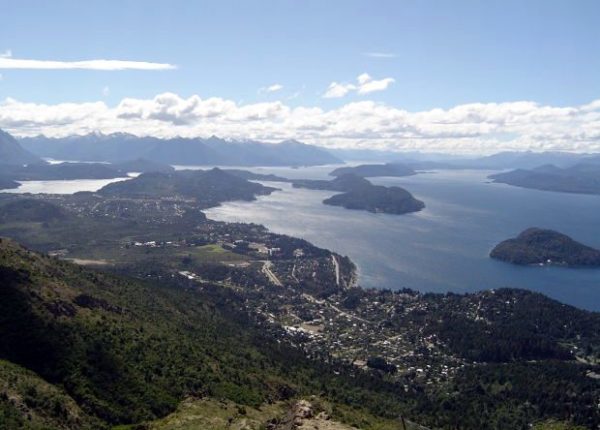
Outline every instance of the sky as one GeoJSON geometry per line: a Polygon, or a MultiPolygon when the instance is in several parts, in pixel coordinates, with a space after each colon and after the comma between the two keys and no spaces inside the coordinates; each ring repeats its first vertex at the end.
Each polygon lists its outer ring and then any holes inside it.
{"type": "Polygon", "coordinates": [[[160,136],[208,136],[275,141],[292,138],[329,147],[478,153],[509,149],[600,151],[600,2],[595,0],[479,0],[361,0],[127,1],[55,1],[0,0],[4,18],[0,31],[0,127],[18,136],[45,134],[51,136],[119,131],[160,136]]]}

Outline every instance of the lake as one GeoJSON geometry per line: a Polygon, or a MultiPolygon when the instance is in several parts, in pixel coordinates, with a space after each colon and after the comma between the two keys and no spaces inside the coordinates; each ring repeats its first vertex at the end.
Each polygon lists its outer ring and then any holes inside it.
{"type": "MultiPolygon", "coordinates": [[[[426,204],[425,210],[414,214],[400,215],[376,214],[323,205],[322,201],[334,192],[295,189],[286,183],[264,182],[281,190],[267,196],[262,196],[252,202],[231,202],[205,211],[209,218],[222,221],[250,222],[262,224],[274,232],[300,237],[320,246],[350,257],[358,265],[360,286],[396,289],[407,287],[422,291],[443,292],[466,292],[499,287],[515,287],[536,290],[561,301],[583,308],[600,311],[600,269],[572,269],[556,267],[520,267],[489,259],[488,254],[496,244],[532,226],[555,229],[591,246],[600,248],[600,197],[530,190],[488,182],[487,175],[496,172],[465,170],[444,170],[400,178],[371,178],[372,182],[383,185],[398,185],[406,188],[426,204]]],[[[108,183],[129,178],[107,180],[30,181],[9,192],[52,193],[70,194],[79,191],[95,191],[108,183]]],[[[270,173],[290,178],[327,179],[330,172],[336,165],[304,168],[241,168],[260,173],[270,173]]],[[[211,168],[206,166],[176,166],[176,168],[211,168]]]]}
{"type": "Polygon", "coordinates": [[[20,186],[14,189],[0,190],[0,192],[7,193],[11,193],[24,194],[28,193],[35,194],[73,194],[77,192],[84,191],[94,192],[111,183],[130,179],[135,176],[130,174],[130,177],[107,179],[87,179],[65,180],[52,180],[30,181],[18,181],[20,186]]]}
{"type": "MultiPolygon", "coordinates": [[[[557,267],[520,267],[490,259],[487,255],[497,243],[511,237],[532,226],[555,229],[591,246],[600,248],[600,196],[577,195],[524,189],[502,184],[491,184],[486,178],[492,171],[445,170],[401,178],[371,178],[372,182],[383,185],[398,185],[406,188],[426,204],[425,210],[414,214],[400,215],[376,214],[323,205],[322,201],[334,192],[296,189],[285,183],[264,183],[282,190],[250,202],[231,202],[206,211],[209,218],[217,220],[260,223],[273,231],[303,238],[317,245],[350,257],[358,265],[360,286],[397,289],[407,287],[422,291],[443,292],[466,292],[499,287],[515,287],[535,290],[566,303],[593,310],[600,310],[600,269],[572,269],[557,267]]],[[[331,166],[313,168],[265,168],[248,170],[296,178],[326,178],[331,166]]]]}

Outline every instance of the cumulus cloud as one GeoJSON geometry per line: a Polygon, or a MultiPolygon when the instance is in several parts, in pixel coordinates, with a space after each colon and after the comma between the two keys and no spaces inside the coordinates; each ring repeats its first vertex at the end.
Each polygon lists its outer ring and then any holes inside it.
{"type": "Polygon", "coordinates": [[[364,73],[358,77],[359,86],[358,91],[359,94],[366,94],[378,91],[382,91],[388,88],[388,86],[396,81],[392,78],[386,78],[379,80],[373,80],[368,74],[364,73]]]}
{"type": "MultiPolygon", "coordinates": [[[[46,104],[28,103],[8,98],[0,103],[0,127],[18,136],[31,136],[39,134],[56,137],[76,134],[126,132],[141,136],[148,135],[160,137],[207,137],[214,134],[225,138],[262,140],[273,142],[292,138],[328,147],[341,147],[362,149],[415,150],[472,153],[489,153],[504,150],[537,150],[600,151],[600,99],[582,105],[562,107],[539,104],[531,101],[520,101],[501,103],[475,103],[459,105],[448,109],[434,109],[414,112],[373,101],[352,102],[331,110],[309,106],[291,107],[280,101],[245,104],[217,97],[205,98],[195,95],[186,98],[173,93],[164,93],[148,99],[126,98],[113,107],[103,102],[46,104]]],[[[356,87],[374,82],[369,76],[360,76],[356,87]]]]}
{"type": "Polygon", "coordinates": [[[171,64],[140,61],[114,60],[98,59],[79,61],[64,61],[21,59],[13,58],[10,50],[0,56],[0,69],[27,69],[50,70],[60,70],[79,69],[109,71],[132,70],[167,70],[174,69],[177,67],[171,64]]]}
{"type": "Polygon", "coordinates": [[[350,92],[355,91],[359,94],[362,95],[378,91],[382,91],[388,88],[391,84],[396,81],[392,78],[386,78],[379,80],[374,80],[368,73],[363,73],[357,77],[357,84],[332,82],[326,91],[323,95],[324,98],[340,98],[345,96],[350,92]]]}

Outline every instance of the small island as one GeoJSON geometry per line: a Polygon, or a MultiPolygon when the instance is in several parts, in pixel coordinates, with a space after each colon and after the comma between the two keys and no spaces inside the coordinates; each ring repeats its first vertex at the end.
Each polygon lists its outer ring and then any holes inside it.
{"type": "Polygon", "coordinates": [[[423,202],[413,197],[411,193],[400,187],[395,187],[376,186],[364,178],[351,174],[344,174],[330,181],[322,180],[303,180],[294,182],[293,186],[297,188],[337,191],[342,192],[322,201],[324,204],[343,207],[347,209],[364,210],[375,213],[397,214],[396,215],[420,211],[425,207],[423,202]]]}
{"type": "Polygon", "coordinates": [[[600,267],[600,251],[582,244],[565,235],[555,231],[537,228],[529,228],[515,238],[504,241],[497,245],[490,253],[489,257],[517,265],[556,265],[570,267],[600,267]]]}
{"type": "Polygon", "coordinates": [[[386,164],[367,164],[350,167],[344,167],[338,168],[330,172],[330,176],[341,176],[347,174],[353,174],[362,177],[398,177],[411,176],[418,173],[412,168],[406,165],[398,163],[388,163],[386,164]]]}

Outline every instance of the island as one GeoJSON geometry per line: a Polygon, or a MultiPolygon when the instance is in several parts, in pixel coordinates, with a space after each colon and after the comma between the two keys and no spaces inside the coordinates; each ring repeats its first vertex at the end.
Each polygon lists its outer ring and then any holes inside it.
{"type": "Polygon", "coordinates": [[[489,176],[489,179],[496,183],[502,183],[520,187],[548,191],[585,194],[600,194],[600,164],[588,163],[581,163],[570,167],[562,168],[552,165],[545,165],[532,169],[518,169],[489,176]]]}
{"type": "Polygon", "coordinates": [[[293,186],[297,188],[338,191],[342,192],[324,200],[324,204],[335,206],[341,206],[347,209],[364,210],[375,213],[403,214],[420,211],[425,207],[423,202],[413,197],[411,193],[400,187],[395,187],[376,186],[364,178],[353,174],[343,174],[330,181],[322,180],[303,180],[293,182],[293,186]]]}
{"type": "Polygon", "coordinates": [[[404,164],[396,163],[388,163],[384,164],[366,164],[349,167],[341,167],[330,172],[330,176],[340,176],[346,174],[354,174],[363,177],[401,177],[414,175],[418,173],[411,167],[404,164]]]}
{"type": "Polygon", "coordinates": [[[595,249],[577,242],[568,236],[552,230],[536,228],[529,228],[515,238],[504,241],[497,245],[490,253],[490,257],[496,259],[518,265],[557,265],[569,267],[600,267],[600,250],[595,249]]]}

